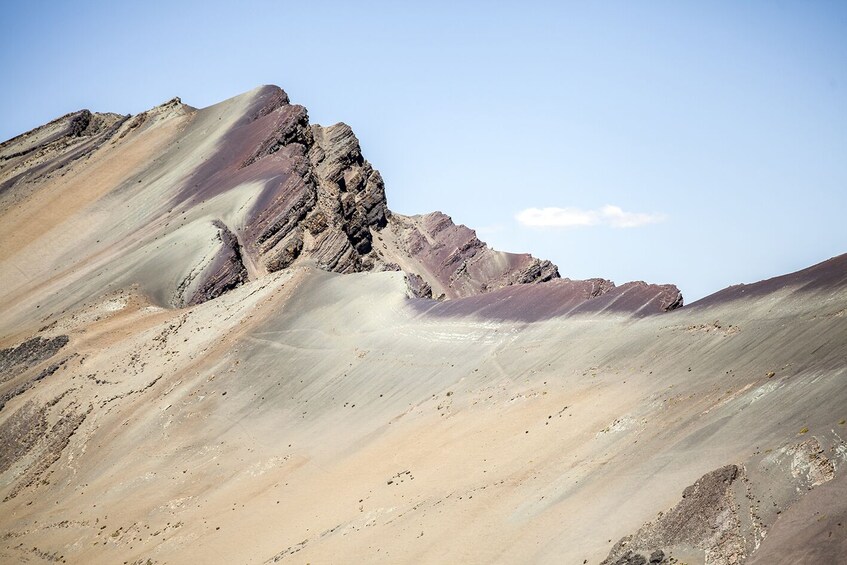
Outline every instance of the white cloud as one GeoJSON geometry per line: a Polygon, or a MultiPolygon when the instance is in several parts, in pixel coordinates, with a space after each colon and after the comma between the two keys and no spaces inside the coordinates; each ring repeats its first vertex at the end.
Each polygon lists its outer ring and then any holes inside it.
{"type": "Polygon", "coordinates": [[[607,205],[597,210],[585,210],[577,208],[560,208],[556,207],[536,208],[528,208],[517,213],[515,217],[519,223],[529,227],[556,227],[560,228],[581,227],[604,225],[616,228],[632,228],[660,222],[666,219],[665,214],[654,214],[626,212],[617,206],[607,205]]]}
{"type": "Polygon", "coordinates": [[[619,207],[608,205],[603,207],[600,211],[603,218],[611,227],[622,228],[638,227],[663,221],[667,218],[664,214],[654,214],[626,212],[619,207]]]}

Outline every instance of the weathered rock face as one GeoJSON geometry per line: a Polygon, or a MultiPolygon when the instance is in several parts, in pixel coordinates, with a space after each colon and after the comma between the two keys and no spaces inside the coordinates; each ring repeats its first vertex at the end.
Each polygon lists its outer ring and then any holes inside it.
{"type": "Polygon", "coordinates": [[[463,225],[455,225],[450,217],[440,212],[410,217],[392,214],[387,229],[383,231],[378,238],[376,250],[385,260],[399,264],[403,270],[418,274],[432,286],[434,298],[451,299],[476,295],[513,285],[541,283],[560,278],[557,267],[549,261],[537,259],[528,254],[514,254],[495,251],[479,240],[474,231],[463,225]]]}
{"type": "Polygon", "coordinates": [[[51,357],[69,342],[69,338],[65,334],[50,338],[45,338],[37,336],[13,347],[0,350],[0,383],[6,382],[26,370],[51,357]]]}
{"type": "Polygon", "coordinates": [[[431,286],[418,275],[412,273],[408,273],[406,279],[410,297],[429,299],[432,299],[432,291],[431,286]]]}
{"type": "MultiPolygon", "coordinates": [[[[163,248],[162,240],[187,250],[183,270],[151,281],[152,293],[171,306],[183,307],[212,299],[252,279],[293,266],[311,265],[327,271],[343,273],[400,269],[408,272],[412,296],[444,300],[473,297],[504,289],[559,280],[558,268],[550,262],[524,254],[503,253],[489,248],[473,231],[440,212],[408,217],[389,212],[382,176],[364,157],[358,140],[348,125],[341,123],[326,127],[310,124],[306,108],[291,103],[286,93],[276,86],[266,86],[208,108],[196,110],[176,99],[133,117],[83,111],[71,114],[0,145],[0,199],[4,188],[46,181],[54,171],[74,162],[74,172],[85,171],[81,158],[96,153],[103,159],[123,145],[141,145],[164,129],[172,136],[170,142],[121,178],[92,172],[94,183],[109,185],[129,203],[118,212],[131,215],[134,221],[109,230],[104,244],[117,248],[146,245],[143,255],[152,255],[163,248]],[[237,214],[232,212],[230,200],[238,200],[237,214]]],[[[676,288],[644,287],[631,291],[623,284],[615,310],[659,312],[676,308],[683,302],[676,288]]],[[[615,287],[608,280],[586,294],[582,289],[563,297],[560,288],[541,285],[561,302],[549,305],[548,312],[561,312],[615,287]]],[[[156,268],[149,263],[141,278],[156,279],[156,268]]],[[[17,187],[8,194],[26,196],[17,187]]]]}
{"type": "Polygon", "coordinates": [[[649,558],[637,553],[630,551],[628,551],[611,565],[649,565],[661,565],[669,563],[662,550],[656,550],[650,554],[649,558]]]}
{"type": "Polygon", "coordinates": [[[247,255],[260,271],[272,272],[306,261],[328,271],[346,273],[367,270],[373,266],[371,230],[385,227],[388,213],[382,177],[363,157],[358,141],[349,126],[342,124],[326,127],[310,125],[305,107],[290,104],[287,95],[278,87],[265,87],[258,92],[241,120],[225,133],[215,155],[191,179],[184,197],[194,199],[212,197],[233,189],[244,183],[261,179],[264,187],[248,216],[239,238],[247,255]]]}
{"type": "Polygon", "coordinates": [[[617,543],[606,560],[600,565],[626,565],[640,563],[644,565],[648,561],[637,551],[651,551],[650,563],[662,563],[665,551],[656,548],[675,546],[687,546],[697,548],[705,552],[707,565],[726,565],[742,562],[746,554],[737,507],[732,490],[732,485],[740,475],[740,469],[735,465],[729,465],[706,474],[684,490],[681,501],[672,509],[658,518],[655,523],[648,523],[635,534],[624,538],[617,543]]]}
{"type": "Polygon", "coordinates": [[[14,347],[0,350],[0,412],[10,400],[24,393],[41,380],[53,374],[67,362],[68,358],[52,364],[37,372],[30,370],[52,357],[69,342],[69,338],[66,334],[48,338],[36,336],[14,347]]]}
{"type": "Polygon", "coordinates": [[[310,149],[309,158],[314,169],[318,188],[317,206],[307,219],[306,231],[313,242],[309,249],[315,256],[318,266],[327,270],[343,272],[351,272],[370,269],[373,265],[371,229],[380,230],[386,225],[388,213],[382,177],[362,156],[358,142],[350,127],[345,124],[337,124],[330,127],[312,126],[312,132],[315,143],[310,149]]]}
{"type": "Polygon", "coordinates": [[[220,247],[216,254],[196,277],[199,284],[192,285],[194,277],[185,278],[178,292],[177,302],[188,306],[202,303],[215,298],[247,281],[248,274],[241,256],[241,248],[235,235],[221,221],[217,220],[212,223],[219,230],[217,238],[220,242],[220,247]]]}

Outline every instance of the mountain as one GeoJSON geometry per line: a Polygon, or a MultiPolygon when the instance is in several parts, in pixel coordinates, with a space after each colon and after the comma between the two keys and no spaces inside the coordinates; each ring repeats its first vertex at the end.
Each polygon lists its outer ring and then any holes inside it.
{"type": "Polygon", "coordinates": [[[471,230],[438,213],[408,217],[389,212],[382,177],[364,158],[358,142],[350,127],[342,123],[327,127],[309,124],[306,108],[292,104],[280,88],[268,85],[200,111],[174,100],[134,117],[81,111],[64,117],[0,145],[0,202],[9,217],[2,231],[5,258],[47,236],[57,240],[47,253],[37,253],[42,261],[17,260],[21,268],[8,271],[6,285],[28,288],[32,278],[43,279],[45,270],[65,278],[63,291],[48,308],[63,311],[91,294],[86,284],[94,276],[97,292],[136,283],[161,306],[178,307],[200,304],[244,283],[286,268],[307,265],[338,273],[403,269],[410,277],[417,295],[440,298],[468,297],[512,285],[545,282],[559,277],[557,266],[530,256],[498,252],[487,247],[471,230]],[[71,214],[91,208],[98,212],[70,216],[73,234],[66,228],[55,234],[55,226],[71,214]],[[77,270],[71,275],[63,258],[72,247],[77,270]]]}
{"type": "Polygon", "coordinates": [[[382,176],[365,158],[351,127],[310,125],[306,111],[277,87],[265,86],[202,110],[175,99],[136,116],[75,112],[0,145],[0,560],[7,562],[127,563],[444,562],[491,563],[836,563],[847,559],[845,467],[847,423],[847,254],[785,277],[726,289],[686,307],[675,286],[561,278],[558,267],[543,259],[495,251],[442,212],[407,217],[389,211],[382,176]]]}

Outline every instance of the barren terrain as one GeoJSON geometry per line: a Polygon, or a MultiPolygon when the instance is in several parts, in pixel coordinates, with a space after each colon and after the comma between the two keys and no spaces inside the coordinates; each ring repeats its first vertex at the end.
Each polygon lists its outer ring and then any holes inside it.
{"type": "Polygon", "coordinates": [[[390,213],[379,173],[365,160],[349,126],[317,126],[276,87],[263,87],[201,111],[174,100],[138,116],[72,114],[0,146],[0,561],[40,563],[689,563],[841,563],[847,559],[847,255],[839,256],[797,274],[725,290],[686,307],[674,286],[562,279],[550,261],[494,251],[443,214],[408,217],[390,213]]]}

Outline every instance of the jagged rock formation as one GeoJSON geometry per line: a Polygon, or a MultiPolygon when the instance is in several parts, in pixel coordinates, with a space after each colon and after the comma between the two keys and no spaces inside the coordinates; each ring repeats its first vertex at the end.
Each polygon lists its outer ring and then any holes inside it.
{"type": "Polygon", "coordinates": [[[346,124],[323,127],[309,124],[305,107],[289,104],[287,95],[279,89],[269,88],[257,98],[246,122],[228,134],[219,151],[224,167],[240,164],[236,177],[259,174],[258,169],[280,175],[266,183],[261,206],[254,210],[244,233],[245,247],[265,272],[272,272],[291,266],[299,259],[305,259],[326,270],[344,273],[366,270],[372,266],[371,249],[371,230],[385,227],[387,212],[383,182],[379,174],[363,157],[356,137],[346,124]],[[245,159],[241,154],[245,147],[251,148],[245,159]]]}
{"type": "Polygon", "coordinates": [[[476,295],[512,285],[546,282],[560,277],[557,267],[548,261],[534,258],[528,254],[514,254],[495,251],[478,239],[474,231],[463,225],[456,225],[448,215],[439,212],[411,217],[392,214],[388,229],[378,233],[376,251],[387,262],[398,265],[402,270],[417,274],[427,281],[433,290],[434,297],[451,299],[476,295]]]}
{"type": "Polygon", "coordinates": [[[413,273],[409,273],[406,277],[406,281],[410,297],[417,298],[432,299],[432,287],[421,277],[413,273]]]}
{"type": "Polygon", "coordinates": [[[30,371],[52,357],[69,342],[68,335],[59,335],[51,338],[36,336],[14,347],[0,350],[0,396],[0,410],[1,412],[9,401],[27,391],[39,381],[55,373],[68,359],[49,365],[38,372],[30,371]]]}
{"type": "MultiPolygon", "coordinates": [[[[353,129],[342,123],[327,127],[310,124],[305,107],[291,104],[285,91],[270,85],[209,108],[196,110],[176,99],[134,117],[79,111],[4,143],[0,152],[0,181],[12,197],[24,197],[20,184],[48,181],[53,171],[101,149],[117,152],[122,145],[131,152],[143,136],[156,137],[156,130],[171,130],[167,149],[127,177],[109,179],[116,193],[135,199],[158,193],[159,198],[135,224],[114,229],[125,233],[111,243],[142,239],[193,247],[178,281],[159,280],[153,293],[172,306],[196,305],[265,274],[305,264],[340,273],[403,269],[415,283],[414,296],[443,299],[470,297],[517,285],[544,283],[560,278],[556,265],[527,255],[492,251],[470,228],[454,224],[448,215],[437,212],[411,218],[389,212],[382,175],[365,159],[353,129]],[[240,208],[239,217],[228,220],[226,207],[211,212],[211,203],[236,198],[249,187],[252,193],[240,208]],[[214,131],[215,144],[209,143],[209,131],[214,131]],[[195,226],[185,231],[187,221],[195,226]]],[[[650,307],[651,312],[666,311],[682,305],[680,299],[667,299],[650,307]]],[[[104,175],[91,172],[90,182],[102,183],[104,175]]],[[[627,303],[636,311],[644,304],[627,303]]]]}
{"type": "MultiPolygon", "coordinates": [[[[363,157],[359,143],[350,127],[342,123],[327,127],[310,124],[304,107],[290,104],[287,96],[280,89],[268,88],[259,95],[245,121],[226,135],[219,150],[216,165],[218,170],[238,164],[237,180],[261,167],[282,175],[266,184],[261,207],[254,211],[242,239],[249,254],[267,273],[304,263],[313,264],[324,270],[343,273],[392,269],[397,266],[418,277],[441,298],[468,296],[509,285],[548,281],[559,276],[556,266],[529,256],[501,253],[491,250],[467,227],[454,225],[448,216],[438,213],[412,218],[392,214],[388,209],[382,177],[363,157]],[[245,158],[242,154],[245,147],[251,147],[245,158]]],[[[205,176],[196,185],[200,192],[204,192],[205,176]]]]}

